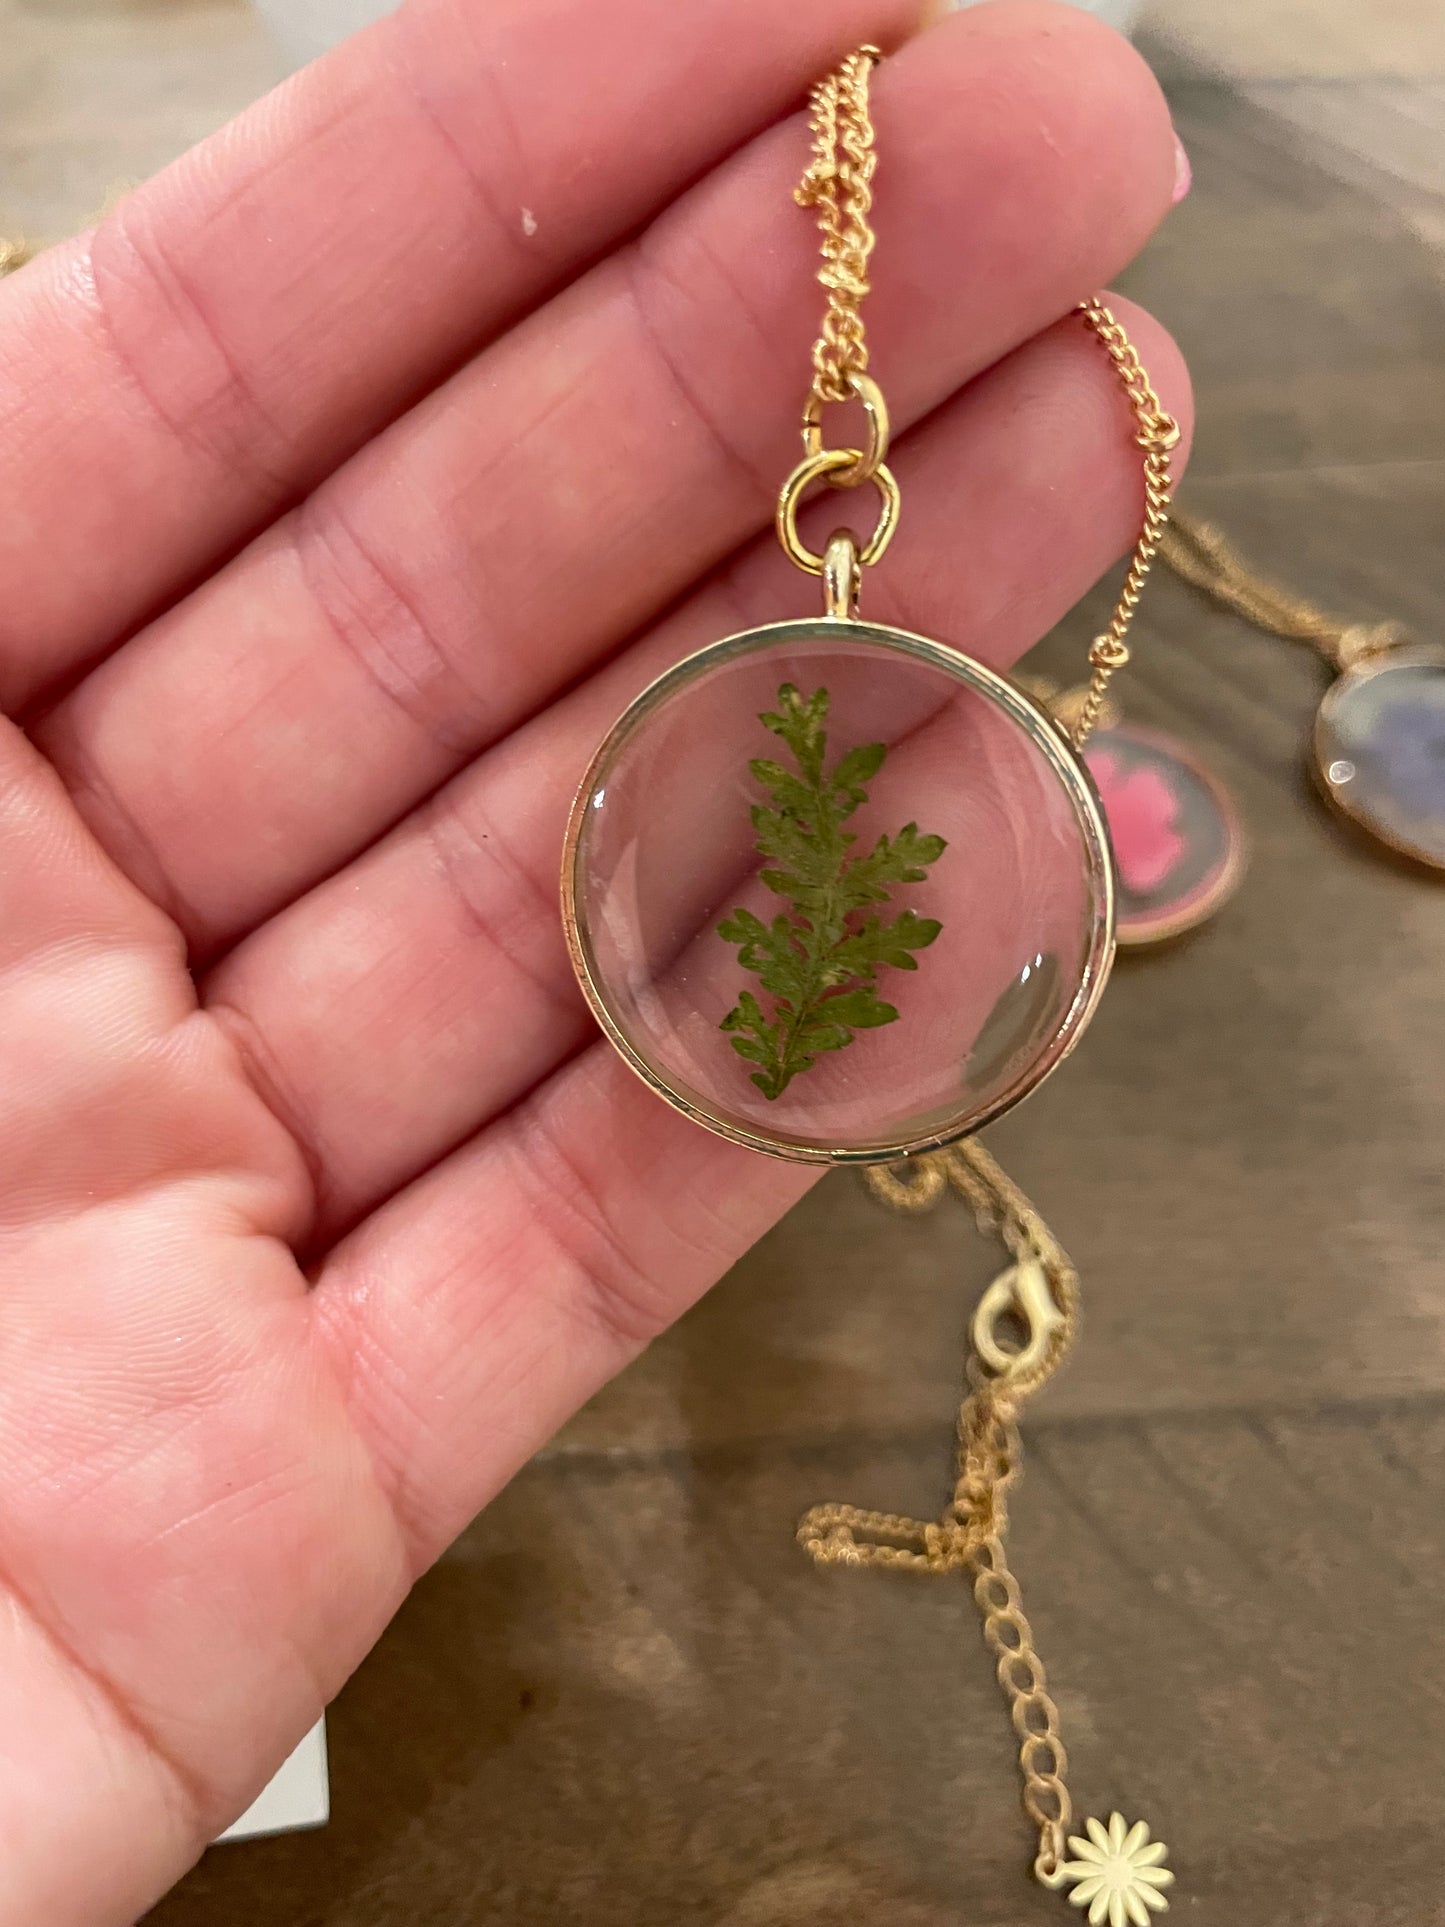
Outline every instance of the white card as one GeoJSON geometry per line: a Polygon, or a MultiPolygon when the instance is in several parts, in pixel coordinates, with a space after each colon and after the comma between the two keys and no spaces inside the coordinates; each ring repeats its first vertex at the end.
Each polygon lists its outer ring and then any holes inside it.
{"type": "Polygon", "coordinates": [[[222,1842],[324,1825],[329,1817],[329,1786],[324,1718],[311,1730],[244,1814],[218,1837],[222,1842]]]}

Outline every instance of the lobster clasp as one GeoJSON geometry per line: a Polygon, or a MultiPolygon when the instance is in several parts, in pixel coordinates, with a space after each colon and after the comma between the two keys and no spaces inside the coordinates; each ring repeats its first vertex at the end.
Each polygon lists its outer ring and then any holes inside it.
{"type": "Polygon", "coordinates": [[[1031,1372],[1046,1362],[1064,1318],[1054,1298],[1044,1267],[1037,1257],[1023,1257],[999,1274],[984,1292],[972,1319],[971,1334],[973,1349],[988,1369],[1002,1377],[1031,1372]],[[1004,1344],[999,1329],[1006,1318],[1023,1327],[1023,1345],[1004,1344]]]}

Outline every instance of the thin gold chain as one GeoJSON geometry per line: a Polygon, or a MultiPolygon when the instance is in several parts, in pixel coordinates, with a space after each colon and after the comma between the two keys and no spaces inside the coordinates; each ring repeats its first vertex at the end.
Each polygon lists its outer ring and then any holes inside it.
{"type": "Polygon", "coordinates": [[[850,377],[866,373],[869,359],[860,304],[869,291],[868,264],[876,239],[868,220],[872,204],[871,186],[877,160],[869,103],[869,83],[873,65],[882,57],[877,47],[863,46],[814,87],[810,98],[813,160],[794,195],[801,206],[816,208],[823,258],[817,277],[828,295],[827,309],[813,353],[812,395],[820,403],[844,402],[853,394],[850,377]]]}
{"type": "Polygon", "coordinates": [[[24,265],[32,256],[32,248],[22,239],[0,236],[0,277],[7,275],[24,265]]]}
{"type": "MultiPolygon", "coordinates": [[[[813,376],[802,417],[804,458],[787,478],[779,497],[776,527],[784,549],[797,566],[824,578],[828,613],[837,617],[855,614],[860,570],[880,559],[898,522],[898,484],[886,466],[890,426],[884,397],[870,373],[862,304],[870,289],[869,266],[876,238],[870,221],[877,156],[870,100],[871,71],[882,56],[877,48],[865,45],[814,87],[810,99],[813,156],[794,197],[817,212],[822,258],[817,274],[828,302],[813,351],[813,376]],[[866,543],[849,531],[837,531],[823,556],[808,549],[798,533],[797,516],[803,493],[818,480],[844,490],[872,480],[882,497],[881,520],[866,543]],[[870,432],[866,448],[831,449],[823,445],[820,423],[824,407],[854,399],[863,403],[870,432]]],[[[1110,624],[1089,649],[1091,680],[1072,720],[1071,739],[1080,748],[1099,719],[1110,679],[1130,659],[1126,638],[1168,518],[1172,486],[1170,457],[1180,438],[1176,421],[1165,411],[1122,324],[1098,295],[1076,310],[1102,344],[1124,388],[1137,425],[1136,440],[1143,452],[1145,503],[1141,529],[1110,624]]]]}
{"type": "Polygon", "coordinates": [[[966,1141],[899,1167],[871,1167],[863,1174],[876,1196],[895,1209],[912,1212],[932,1208],[950,1185],[963,1195],[981,1230],[1002,1240],[1013,1263],[987,1292],[974,1318],[967,1393],[958,1411],[956,1478],[952,1499],[939,1520],[929,1521],[836,1503],[815,1506],[799,1522],[797,1540],[819,1565],[891,1568],[939,1575],[967,1569],[1018,1742],[1023,1808],[1039,1833],[1034,1872],[1047,1885],[1057,1881],[1072,1813],[1058,1713],[1004,1549],[1008,1492],[1021,1470],[1018,1410],[1058,1367],[1077,1332],[1079,1284],[1073,1263],[1026,1197],[977,1140],[966,1141]],[[1023,1324],[1027,1338],[1022,1350],[1001,1351],[993,1332],[1006,1315],[1023,1324]]]}
{"type": "Polygon", "coordinates": [[[1197,519],[1176,514],[1159,547],[1162,558],[1178,577],[1259,629],[1292,640],[1306,642],[1338,669],[1401,644],[1406,634],[1398,623],[1353,624],[1326,612],[1286,588],[1253,571],[1217,528],[1197,519]]]}
{"type": "Polygon", "coordinates": [[[1111,677],[1128,662],[1130,653],[1126,638],[1167,522],[1172,491],[1171,454],[1181,435],[1177,424],[1163,408],[1126,332],[1100,296],[1080,304],[1079,311],[1107,353],[1121,381],[1138,424],[1137,442],[1143,451],[1145,506],[1141,528],[1109,626],[1092,644],[1088,657],[1092,671],[1089,686],[1070,733],[1076,747],[1081,747],[1097,723],[1111,677]]]}

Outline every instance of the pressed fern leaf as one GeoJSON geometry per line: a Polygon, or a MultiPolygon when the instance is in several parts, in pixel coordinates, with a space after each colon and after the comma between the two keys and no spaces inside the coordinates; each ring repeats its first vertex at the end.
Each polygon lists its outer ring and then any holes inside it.
{"type": "Polygon", "coordinates": [[[759,718],[790,750],[796,769],[765,758],[750,761],[750,772],[772,800],[751,810],[757,851],[768,861],[760,880],[789,906],[768,922],[747,909],[736,909],[717,926],[720,937],[737,947],[742,968],[755,976],[770,1005],[746,988],[721,1024],[738,1056],[753,1065],[752,1082],[772,1101],[825,1053],[847,1047],[858,1031],[896,1022],[900,1012],[877,994],[876,977],[881,968],[917,969],[916,952],[935,942],[942,924],[907,909],[888,919],[872,906],[887,905],[895,885],[922,882],[947,845],[910,823],[892,837],[881,836],[869,852],[855,852],[857,836],[842,827],[867,798],[867,785],[883,766],[887,747],[879,742],[851,749],[826,770],[828,691],[822,687],[806,698],[790,683],[779,688],[777,709],[759,718]]]}

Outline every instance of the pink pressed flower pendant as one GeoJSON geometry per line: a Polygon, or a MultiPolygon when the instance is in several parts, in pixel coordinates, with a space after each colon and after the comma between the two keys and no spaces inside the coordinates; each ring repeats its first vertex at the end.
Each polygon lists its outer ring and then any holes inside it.
{"type": "Polygon", "coordinates": [[[1107,819],[1118,881],[1116,935],[1121,946],[1143,946],[1176,937],[1206,922],[1235,893],[1247,864],[1247,841],[1231,796],[1212,772],[1190,748],[1164,733],[1122,722],[1098,729],[1084,753],[1107,819]]]}

